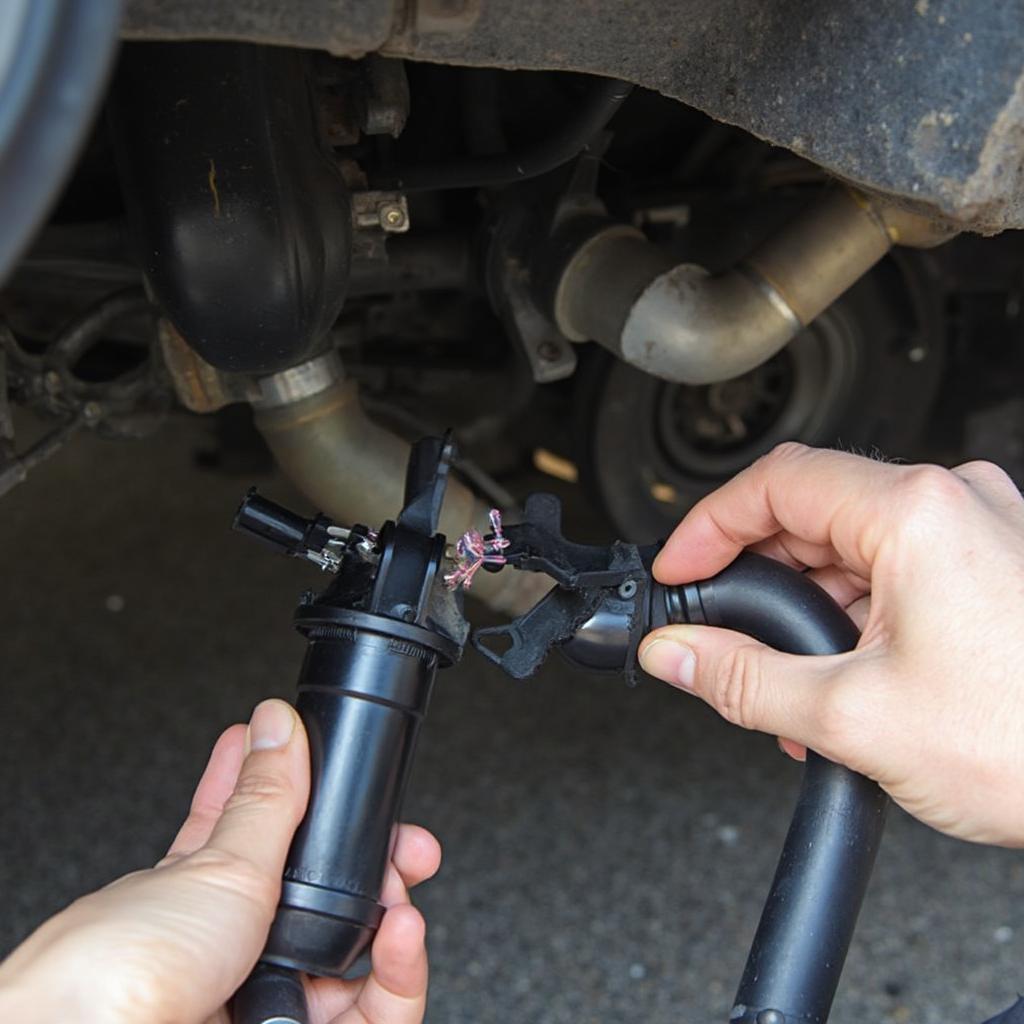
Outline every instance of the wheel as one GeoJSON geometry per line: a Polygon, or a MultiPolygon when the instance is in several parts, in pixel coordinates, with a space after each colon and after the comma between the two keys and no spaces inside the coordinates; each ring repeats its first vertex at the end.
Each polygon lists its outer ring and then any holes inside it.
{"type": "Polygon", "coordinates": [[[71,167],[98,104],[117,42],[121,7],[120,3],[74,0],[10,0],[0,5],[0,280],[4,279],[46,214],[71,167]]]}
{"type": "Polygon", "coordinates": [[[603,509],[619,537],[644,542],[666,534],[698,499],[784,440],[906,455],[918,437],[938,390],[943,360],[941,296],[928,276],[927,264],[903,257],[889,261],[855,286],[779,353],[759,367],[733,380],[702,386],[677,385],[649,376],[599,350],[590,354],[580,380],[577,456],[584,484],[603,509]]]}

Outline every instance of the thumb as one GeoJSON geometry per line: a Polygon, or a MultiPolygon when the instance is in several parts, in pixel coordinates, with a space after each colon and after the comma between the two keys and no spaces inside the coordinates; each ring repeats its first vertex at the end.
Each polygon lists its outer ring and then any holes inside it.
{"type": "Polygon", "coordinates": [[[309,789],[309,753],[304,729],[297,713],[288,703],[276,699],[263,701],[253,712],[246,736],[246,754],[233,791],[205,846],[247,860],[278,884],[290,844],[306,807],[309,789]]]}
{"type": "Polygon", "coordinates": [[[821,711],[830,681],[847,656],[800,656],[781,653],[740,633],[715,627],[671,625],[646,636],[638,655],[644,672],[703,698],[727,720],[742,727],[771,733],[819,749],[821,711]]]}

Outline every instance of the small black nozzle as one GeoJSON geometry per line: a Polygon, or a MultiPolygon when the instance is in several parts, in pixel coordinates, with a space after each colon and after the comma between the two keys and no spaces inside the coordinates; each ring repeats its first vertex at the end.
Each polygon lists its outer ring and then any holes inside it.
{"type": "Polygon", "coordinates": [[[313,519],[308,519],[258,494],[255,488],[250,488],[238,509],[232,525],[233,529],[250,534],[284,554],[302,557],[308,552],[322,550],[328,539],[328,527],[332,525],[326,517],[318,516],[313,519]]]}
{"type": "Polygon", "coordinates": [[[272,965],[258,964],[251,975],[239,990],[234,999],[233,1014],[234,1024],[309,1024],[309,1019],[304,987],[300,976],[297,972],[272,965]]]}

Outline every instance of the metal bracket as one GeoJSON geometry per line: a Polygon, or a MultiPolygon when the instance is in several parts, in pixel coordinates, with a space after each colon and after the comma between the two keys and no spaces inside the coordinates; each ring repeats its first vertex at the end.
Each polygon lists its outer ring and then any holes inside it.
{"type": "Polygon", "coordinates": [[[406,196],[398,191],[379,191],[370,190],[352,193],[352,204],[353,226],[360,231],[379,229],[388,234],[408,232],[410,225],[409,211],[406,196]]]}
{"type": "Polygon", "coordinates": [[[567,378],[574,373],[577,365],[577,357],[573,346],[538,308],[528,288],[528,272],[515,256],[506,256],[502,277],[506,327],[514,334],[529,362],[534,379],[539,383],[547,383],[567,378]]]}

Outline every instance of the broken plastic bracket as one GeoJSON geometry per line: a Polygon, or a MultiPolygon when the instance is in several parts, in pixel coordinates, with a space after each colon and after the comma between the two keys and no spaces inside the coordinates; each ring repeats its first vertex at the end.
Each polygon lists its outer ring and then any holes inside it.
{"type": "Polygon", "coordinates": [[[650,574],[639,547],[618,541],[606,547],[579,544],[566,540],[561,534],[561,504],[557,496],[541,493],[528,496],[522,523],[507,526],[504,532],[509,544],[504,553],[507,565],[520,570],[546,573],[558,585],[526,613],[507,624],[475,630],[471,643],[481,654],[513,678],[522,679],[535,674],[551,649],[569,641],[604,605],[613,603],[620,614],[624,602],[628,608],[628,639],[623,661],[628,683],[635,684],[636,650],[647,624],[650,574]]]}

